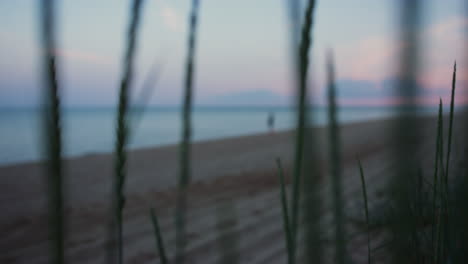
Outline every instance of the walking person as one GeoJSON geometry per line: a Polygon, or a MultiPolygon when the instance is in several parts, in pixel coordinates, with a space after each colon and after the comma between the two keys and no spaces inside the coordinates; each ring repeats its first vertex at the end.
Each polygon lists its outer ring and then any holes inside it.
{"type": "Polygon", "coordinates": [[[274,115],[272,112],[270,112],[267,119],[267,124],[270,131],[272,134],[274,131],[274,124],[275,120],[274,115]]]}

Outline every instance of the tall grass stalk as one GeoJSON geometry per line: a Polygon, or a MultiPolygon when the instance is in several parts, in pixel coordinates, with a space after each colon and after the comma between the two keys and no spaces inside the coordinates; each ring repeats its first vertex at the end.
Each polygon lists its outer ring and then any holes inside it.
{"type": "MultiPolygon", "coordinates": [[[[435,235],[437,230],[437,205],[438,191],[439,193],[438,187],[439,179],[438,181],[439,167],[439,159],[441,155],[440,153],[442,150],[440,149],[441,145],[442,130],[443,128],[442,124],[443,112],[443,106],[442,99],[440,99],[439,105],[438,118],[437,127],[436,146],[436,150],[434,167],[433,192],[433,196],[432,200],[433,204],[433,217],[432,222],[433,224],[431,232],[432,242],[432,248],[434,253],[436,253],[437,243],[435,235]]],[[[435,260],[437,258],[437,254],[434,257],[435,260]]]]}
{"type": "Polygon", "coordinates": [[[364,171],[360,160],[358,157],[358,162],[360,174],[364,203],[365,214],[367,231],[367,242],[368,260],[368,264],[371,264],[371,247],[370,232],[369,215],[369,211],[367,194],[366,181],[365,183],[364,171]]]}
{"type": "MultiPolygon", "coordinates": [[[[456,82],[456,61],[453,67],[452,83],[451,100],[450,107],[449,124],[448,133],[447,150],[445,166],[445,170],[443,170],[443,182],[440,184],[443,186],[442,203],[442,214],[443,216],[441,224],[443,228],[442,239],[441,243],[443,246],[441,249],[441,254],[442,260],[447,260],[449,256],[451,245],[450,230],[449,207],[450,209],[449,184],[448,180],[449,174],[449,170],[451,149],[451,145],[453,129],[454,109],[454,101],[456,82]]],[[[443,159],[441,155],[441,164],[443,159]]]]}
{"type": "Polygon", "coordinates": [[[300,40],[299,38],[300,34],[301,14],[301,0],[285,0],[288,10],[288,14],[289,18],[290,28],[289,33],[290,31],[291,48],[293,56],[293,62],[295,73],[293,74],[299,74],[298,67],[299,67],[297,59],[297,46],[300,40]]]}
{"type": "Polygon", "coordinates": [[[297,111],[297,120],[295,152],[294,173],[291,207],[291,226],[293,259],[295,259],[296,251],[299,209],[301,178],[303,168],[305,139],[304,138],[306,130],[307,114],[307,77],[309,61],[309,52],[311,40],[310,34],[312,26],[313,13],[315,6],[315,0],[309,0],[306,10],[304,19],[298,53],[297,52],[298,72],[297,111]]]}
{"type": "Polygon", "coordinates": [[[439,144],[440,144],[439,148],[440,150],[438,159],[439,165],[439,178],[437,183],[439,191],[438,193],[439,205],[437,219],[437,226],[436,249],[436,263],[440,263],[441,259],[444,259],[443,255],[444,247],[443,239],[444,237],[444,229],[445,227],[443,221],[443,214],[445,210],[445,204],[446,194],[444,185],[445,181],[444,157],[443,152],[444,146],[444,142],[443,117],[441,121],[439,144]]]}
{"type": "Polygon", "coordinates": [[[280,183],[280,189],[282,209],[283,221],[283,226],[285,234],[286,240],[286,246],[288,257],[288,263],[294,263],[293,257],[292,246],[292,236],[290,228],[289,213],[288,206],[288,202],[286,189],[284,176],[283,169],[281,163],[281,161],[278,157],[276,160],[278,172],[278,175],[280,183]]]}
{"type": "Polygon", "coordinates": [[[239,254],[238,241],[239,243],[238,233],[235,227],[237,224],[237,213],[233,198],[226,198],[221,201],[217,202],[216,211],[216,227],[218,235],[217,242],[219,247],[220,255],[219,263],[228,264],[239,264],[239,254]]]}
{"type": "Polygon", "coordinates": [[[193,82],[195,58],[195,51],[197,30],[199,6],[199,0],[192,0],[192,7],[189,22],[188,51],[186,63],[185,84],[185,88],[184,101],[182,115],[182,139],[180,149],[180,170],[178,188],[178,193],[176,213],[176,263],[180,264],[184,263],[185,259],[184,254],[186,241],[185,228],[186,195],[186,190],[190,180],[190,158],[191,124],[192,99],[193,87],[193,82]]]}
{"type": "Polygon", "coordinates": [[[57,79],[57,73],[56,58],[54,54],[55,49],[55,4],[53,0],[43,0],[41,3],[41,23],[42,45],[43,74],[44,88],[43,96],[44,104],[43,116],[44,146],[47,157],[47,167],[46,171],[48,187],[49,209],[49,227],[52,240],[52,263],[65,263],[64,250],[65,223],[64,208],[63,171],[61,159],[62,154],[61,121],[61,108],[59,92],[59,87],[57,79]]]}
{"type": "Polygon", "coordinates": [[[454,102],[456,83],[456,77],[457,65],[455,61],[453,68],[452,84],[451,99],[450,107],[449,126],[448,135],[446,165],[445,171],[446,179],[446,187],[448,187],[448,177],[450,161],[451,147],[453,128],[454,110],[454,106],[455,102],[454,102]]]}
{"type": "MultiPolygon", "coordinates": [[[[140,92],[137,98],[134,103],[130,124],[133,132],[137,130],[140,123],[143,118],[146,111],[149,105],[150,100],[153,95],[162,70],[161,65],[155,63],[147,73],[140,92]]],[[[130,139],[132,136],[130,134],[130,139]]]]}
{"type": "Polygon", "coordinates": [[[468,164],[468,148],[465,148],[464,152],[464,156],[461,161],[465,164],[463,168],[461,165],[456,172],[455,184],[453,186],[452,192],[453,196],[451,202],[453,215],[451,215],[450,222],[452,233],[451,231],[452,236],[450,238],[452,242],[451,255],[450,254],[451,262],[458,264],[466,263],[468,248],[468,230],[467,226],[468,220],[468,211],[466,205],[466,201],[468,201],[468,168],[466,164],[468,164]]]}
{"type": "MultiPolygon", "coordinates": [[[[445,259],[444,254],[445,249],[443,239],[444,241],[445,230],[446,224],[444,223],[445,203],[446,200],[444,183],[445,181],[444,177],[445,174],[443,153],[444,145],[443,137],[441,135],[439,141],[441,152],[439,155],[439,164],[440,170],[439,174],[440,178],[438,180],[437,184],[439,185],[438,201],[439,206],[438,210],[437,219],[434,224],[438,225],[436,227],[437,234],[436,236],[435,263],[443,263],[443,259],[445,259]]],[[[441,124],[441,131],[445,130],[443,129],[443,121],[441,124]]]]}
{"type": "Polygon", "coordinates": [[[120,85],[118,107],[117,119],[114,168],[115,172],[113,195],[113,222],[111,229],[111,237],[108,261],[111,263],[123,263],[123,210],[125,202],[124,189],[126,174],[126,161],[127,163],[126,147],[128,139],[128,129],[127,118],[130,93],[130,88],[133,75],[133,66],[136,47],[137,37],[140,19],[142,0],[134,0],[131,8],[130,21],[127,37],[127,42],[123,64],[123,71],[120,85]]]}
{"type": "Polygon", "coordinates": [[[412,186],[417,176],[417,160],[416,160],[421,138],[419,128],[417,124],[414,120],[414,113],[417,108],[416,101],[418,93],[416,78],[418,70],[419,58],[419,28],[421,20],[421,1],[417,0],[409,1],[399,0],[401,17],[400,24],[400,41],[405,44],[400,54],[399,71],[399,82],[396,88],[397,94],[404,102],[404,107],[398,105],[398,120],[395,127],[394,136],[395,142],[394,155],[397,167],[396,166],[395,174],[390,183],[390,191],[396,219],[406,219],[401,221],[393,221],[391,225],[391,233],[396,241],[392,244],[390,254],[394,263],[411,263],[411,258],[416,255],[415,245],[411,242],[414,237],[415,213],[414,215],[411,206],[413,190],[412,186]]]}
{"type": "Polygon", "coordinates": [[[343,208],[342,187],[341,183],[342,179],[341,173],[342,167],[340,144],[339,129],[337,118],[336,89],[335,84],[335,73],[333,55],[330,50],[327,59],[327,77],[328,101],[329,133],[330,155],[330,167],[332,178],[332,197],[334,213],[335,229],[335,245],[336,263],[341,264],[345,263],[346,254],[345,233],[346,233],[345,228],[343,208]]]}
{"type": "Polygon", "coordinates": [[[455,103],[455,90],[457,78],[457,62],[455,61],[453,65],[452,86],[452,90],[450,102],[450,112],[449,125],[447,147],[447,158],[445,162],[445,200],[446,204],[445,209],[445,222],[446,230],[445,243],[447,250],[448,255],[451,248],[451,238],[449,237],[451,233],[450,230],[450,224],[451,220],[450,217],[449,204],[450,200],[449,193],[449,183],[448,179],[449,177],[450,157],[452,146],[453,123],[455,103]]]}
{"type": "MultiPolygon", "coordinates": [[[[302,169],[302,173],[303,183],[301,188],[304,193],[304,198],[302,202],[302,209],[305,226],[305,243],[303,249],[306,256],[307,262],[321,263],[323,255],[322,242],[322,232],[320,227],[321,221],[322,203],[319,188],[320,181],[316,152],[315,133],[314,128],[310,126],[311,120],[308,116],[309,107],[307,103],[304,110],[306,115],[305,120],[305,128],[304,149],[302,169]]],[[[307,87],[308,60],[308,50],[310,49],[312,24],[313,20],[313,12],[315,9],[315,1],[309,1],[306,9],[300,47],[300,54],[302,54],[299,59],[301,71],[299,84],[303,87],[307,87]]],[[[307,88],[305,88],[305,95],[307,99],[307,88]]],[[[297,234],[296,236],[294,243],[297,243],[297,234]]]]}
{"type": "MultiPolygon", "coordinates": [[[[436,221],[437,227],[436,248],[436,263],[440,263],[444,258],[445,244],[444,246],[445,234],[445,230],[446,226],[444,222],[445,218],[444,214],[445,212],[446,200],[444,182],[445,182],[444,177],[443,160],[442,151],[439,157],[439,167],[440,167],[438,187],[439,191],[438,196],[439,201],[438,202],[437,223],[436,221]]],[[[441,149],[444,145],[442,138],[440,141],[441,149]]]]}
{"type": "Polygon", "coordinates": [[[158,221],[154,208],[150,208],[150,215],[154,231],[156,243],[156,245],[160,258],[160,260],[161,264],[167,264],[168,262],[165,250],[164,244],[160,230],[158,221]]]}

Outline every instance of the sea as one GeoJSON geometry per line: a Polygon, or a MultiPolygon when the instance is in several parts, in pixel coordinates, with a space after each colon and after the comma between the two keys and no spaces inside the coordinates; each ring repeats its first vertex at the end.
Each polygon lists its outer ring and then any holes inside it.
{"type": "MultiPolygon", "coordinates": [[[[193,142],[240,136],[261,133],[265,133],[269,131],[267,120],[269,115],[274,115],[274,131],[282,131],[294,128],[296,121],[295,110],[285,107],[196,107],[192,113],[192,138],[193,142]]],[[[109,107],[72,107],[63,109],[62,120],[63,144],[63,155],[67,158],[88,154],[109,153],[113,151],[115,138],[116,116],[115,108],[109,107]]],[[[36,161],[43,159],[42,144],[43,140],[41,110],[30,108],[6,108],[0,110],[0,166],[36,161]]],[[[129,116],[129,127],[130,135],[128,149],[134,149],[176,144],[180,141],[182,116],[179,107],[154,107],[144,110],[133,110],[129,116]]],[[[340,124],[362,121],[389,118],[396,114],[395,108],[387,107],[341,107],[338,112],[338,119],[340,124]]],[[[321,126],[327,125],[327,108],[317,107],[311,110],[311,119],[313,124],[321,126]]],[[[419,114],[436,114],[437,108],[424,108],[419,114]]]]}

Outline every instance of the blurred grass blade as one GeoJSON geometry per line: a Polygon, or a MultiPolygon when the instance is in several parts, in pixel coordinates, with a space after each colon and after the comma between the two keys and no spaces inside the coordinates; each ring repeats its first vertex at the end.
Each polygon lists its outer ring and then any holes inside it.
{"type": "Polygon", "coordinates": [[[346,259],[345,228],[343,208],[341,177],[341,172],[342,168],[339,132],[337,117],[336,90],[335,83],[335,73],[333,55],[331,51],[330,51],[327,58],[327,69],[328,103],[328,115],[330,154],[330,168],[332,176],[332,197],[334,214],[335,228],[335,245],[336,263],[340,264],[344,264],[346,259]]]}
{"type": "MultiPolygon", "coordinates": [[[[311,36],[310,38],[313,18],[313,12],[315,8],[315,0],[309,0],[306,10],[303,24],[299,49],[297,53],[298,73],[297,106],[297,117],[296,138],[294,164],[294,171],[293,186],[291,206],[291,235],[292,249],[293,255],[292,259],[295,260],[296,250],[299,211],[300,191],[301,182],[300,182],[303,169],[304,153],[305,142],[304,138],[307,125],[307,112],[308,110],[306,100],[307,102],[307,77],[309,61],[309,52],[311,41],[311,36]]],[[[310,206],[308,203],[306,206],[310,206]]]]}
{"type": "MultiPolygon", "coordinates": [[[[292,45],[291,46],[293,50],[293,54],[296,54],[297,44],[299,40],[300,27],[301,17],[301,11],[300,13],[301,7],[301,1],[297,0],[286,0],[288,10],[288,14],[290,22],[291,41],[292,45]]],[[[296,57],[296,55],[293,56],[296,57]]],[[[296,59],[295,57],[294,60],[296,59]]]]}
{"type": "Polygon", "coordinates": [[[166,255],[163,241],[161,232],[160,231],[158,220],[155,212],[154,208],[151,208],[150,211],[151,220],[153,225],[156,243],[156,247],[157,247],[160,258],[161,264],[167,264],[168,262],[166,255]]]}
{"type": "Polygon", "coordinates": [[[57,79],[57,70],[55,53],[55,4],[53,0],[43,0],[41,3],[41,23],[42,45],[43,74],[44,88],[43,94],[44,106],[43,120],[44,140],[44,149],[47,156],[46,171],[48,188],[49,208],[49,226],[52,242],[52,263],[65,263],[64,250],[65,223],[64,208],[63,169],[61,160],[62,152],[61,123],[61,109],[59,91],[59,87],[57,79]]]}
{"type": "Polygon", "coordinates": [[[360,173],[361,182],[363,195],[365,212],[367,231],[367,242],[368,260],[368,264],[371,264],[371,251],[370,234],[369,215],[369,209],[368,204],[367,191],[365,179],[362,164],[359,158],[358,157],[358,162],[360,173]]]}
{"type": "Polygon", "coordinates": [[[449,174],[450,160],[452,140],[453,129],[454,111],[455,99],[456,79],[457,65],[455,61],[453,68],[452,84],[451,99],[450,107],[449,126],[447,147],[447,151],[446,164],[444,181],[445,193],[444,222],[445,230],[444,242],[445,248],[444,252],[447,259],[449,253],[448,251],[451,247],[450,229],[449,208],[450,197],[449,196],[449,180],[448,182],[449,174]]]}
{"type": "Polygon", "coordinates": [[[444,258],[443,256],[444,246],[443,240],[444,238],[444,229],[445,227],[443,223],[443,215],[445,203],[445,191],[444,182],[445,184],[444,176],[445,178],[444,159],[443,151],[444,147],[444,141],[443,118],[441,118],[439,144],[439,155],[438,159],[439,165],[439,178],[437,182],[439,191],[438,194],[439,204],[439,208],[437,218],[437,230],[436,245],[436,249],[435,253],[437,258],[435,263],[440,263],[440,260],[444,258]]]}
{"type": "Polygon", "coordinates": [[[283,226],[285,234],[286,240],[286,245],[288,257],[288,263],[294,263],[294,260],[292,259],[293,255],[292,248],[291,249],[292,244],[291,240],[292,238],[290,228],[289,216],[287,196],[284,176],[283,169],[281,163],[281,161],[278,157],[276,160],[278,172],[278,175],[280,183],[280,189],[282,209],[283,221],[283,226]]]}
{"type": "Polygon", "coordinates": [[[417,216],[418,218],[416,223],[418,228],[419,227],[424,223],[423,207],[424,203],[423,195],[424,191],[423,188],[424,188],[423,184],[424,180],[424,175],[423,170],[420,166],[418,169],[417,196],[417,216]]]}
{"type": "Polygon", "coordinates": [[[453,206],[453,215],[450,223],[452,231],[452,241],[451,256],[452,263],[461,264],[466,263],[468,248],[468,230],[467,226],[468,220],[468,211],[466,205],[466,201],[468,201],[468,166],[466,166],[468,163],[468,148],[465,147],[463,158],[461,160],[465,165],[457,170],[456,177],[456,184],[453,185],[453,197],[451,205],[453,206]]]}
{"type": "Polygon", "coordinates": [[[126,174],[126,163],[127,159],[126,152],[126,147],[128,139],[128,116],[127,118],[131,83],[133,75],[133,66],[136,47],[137,35],[140,19],[142,0],[134,0],[132,6],[130,17],[130,23],[127,38],[127,43],[123,65],[123,73],[120,85],[118,107],[115,149],[115,160],[114,166],[115,174],[113,196],[113,223],[111,227],[111,231],[110,246],[108,258],[108,263],[123,263],[123,229],[122,225],[123,219],[123,211],[125,200],[124,189],[126,174]]]}
{"type": "Polygon", "coordinates": [[[236,208],[234,202],[231,198],[225,198],[221,200],[223,201],[218,201],[216,207],[216,227],[218,235],[217,239],[217,243],[220,251],[220,258],[219,263],[228,264],[235,264],[239,263],[239,250],[238,245],[239,239],[238,235],[238,230],[236,230],[237,220],[237,213],[236,208]]]}
{"type": "Polygon", "coordinates": [[[195,51],[197,30],[199,6],[199,0],[192,0],[192,7],[189,22],[188,51],[186,63],[184,101],[183,100],[182,123],[182,139],[180,149],[180,171],[178,189],[178,195],[176,209],[176,263],[181,264],[185,262],[185,258],[184,254],[186,241],[185,228],[186,193],[188,185],[190,181],[190,155],[191,151],[190,147],[191,135],[191,118],[192,104],[193,82],[195,59],[195,51]]]}
{"type": "MultiPolygon", "coordinates": [[[[452,136],[453,130],[454,108],[454,101],[456,82],[456,63],[455,61],[453,68],[452,85],[451,98],[448,135],[447,150],[445,168],[444,172],[442,176],[443,180],[442,184],[443,188],[442,210],[443,214],[442,224],[443,228],[442,239],[441,244],[444,246],[441,250],[441,254],[442,260],[446,260],[449,256],[449,250],[451,246],[450,229],[449,208],[450,204],[449,189],[449,184],[448,180],[449,176],[449,171],[451,148],[452,136]]],[[[441,155],[441,161],[443,158],[441,155]]]]}
{"type": "MultiPolygon", "coordinates": [[[[147,74],[139,94],[136,101],[135,101],[131,112],[132,114],[130,122],[133,131],[136,131],[149,105],[150,100],[153,96],[155,89],[157,83],[161,74],[162,69],[161,65],[155,63],[152,67],[147,74]]],[[[130,135],[131,138],[134,135],[130,135]]]]}
{"type": "Polygon", "coordinates": [[[451,149],[452,136],[453,130],[454,108],[454,100],[456,84],[456,77],[457,65],[455,61],[453,68],[452,85],[451,98],[450,111],[449,126],[448,135],[446,164],[445,172],[446,178],[446,187],[448,187],[448,182],[447,178],[448,178],[450,159],[451,149]]]}
{"type": "MultiPolygon", "coordinates": [[[[441,145],[442,128],[443,108],[442,98],[441,100],[440,98],[438,116],[437,128],[436,145],[436,149],[434,169],[433,190],[433,196],[432,200],[433,204],[433,210],[432,208],[433,213],[431,237],[432,237],[432,244],[433,252],[436,253],[437,242],[435,237],[437,229],[437,212],[436,208],[437,204],[438,192],[439,192],[438,187],[439,179],[438,181],[439,167],[439,157],[441,156],[440,152],[443,151],[440,149],[441,145]]],[[[435,254],[435,259],[437,258],[435,254]]]]}
{"type": "Polygon", "coordinates": [[[402,46],[399,58],[399,67],[398,82],[396,86],[397,97],[404,103],[397,106],[398,113],[397,120],[394,132],[394,143],[393,155],[397,166],[393,176],[390,181],[389,189],[396,219],[406,219],[403,221],[393,221],[390,227],[390,232],[396,241],[390,247],[390,252],[391,263],[412,263],[411,259],[415,257],[416,251],[414,241],[414,232],[415,214],[413,214],[411,205],[413,201],[412,196],[414,193],[412,183],[416,182],[417,172],[418,165],[416,167],[419,152],[421,136],[419,123],[414,121],[419,92],[417,80],[418,70],[418,66],[420,62],[420,56],[419,46],[420,40],[421,8],[424,1],[418,0],[399,0],[400,22],[399,28],[400,32],[399,42],[406,44],[402,46]]]}

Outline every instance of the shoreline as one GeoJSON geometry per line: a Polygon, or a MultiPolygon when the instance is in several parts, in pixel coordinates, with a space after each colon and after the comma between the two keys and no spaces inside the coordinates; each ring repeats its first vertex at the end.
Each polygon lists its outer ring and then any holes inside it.
{"type": "MultiPolygon", "coordinates": [[[[103,130],[95,130],[99,136],[95,137],[87,132],[86,136],[77,138],[77,134],[73,133],[69,130],[73,125],[64,128],[64,146],[62,156],[64,160],[78,158],[89,155],[113,154],[114,148],[114,143],[112,140],[114,133],[113,129],[108,124],[104,127],[107,134],[99,133],[103,130]]],[[[5,151],[13,153],[9,155],[4,153],[0,162],[0,167],[5,167],[19,165],[29,163],[39,163],[44,162],[44,157],[40,143],[41,139],[36,136],[32,137],[28,134],[26,139],[29,144],[18,144],[16,149],[14,144],[8,144],[9,140],[18,140],[14,138],[7,137],[2,144],[6,144],[5,151]]],[[[173,131],[177,133],[169,133],[163,129],[164,133],[154,133],[154,137],[147,135],[152,135],[154,131],[140,131],[136,134],[143,132],[142,137],[136,135],[137,137],[130,139],[127,149],[130,151],[149,148],[156,148],[176,145],[180,142],[179,131],[173,131]]],[[[202,127],[198,133],[194,133],[192,143],[203,142],[209,140],[220,140],[235,137],[247,136],[266,133],[268,130],[266,126],[260,126],[256,125],[253,129],[235,129],[234,133],[227,133],[224,131],[214,133],[210,132],[202,127]]],[[[352,108],[351,114],[348,114],[345,106],[340,114],[348,117],[341,121],[341,126],[357,123],[374,122],[384,120],[394,119],[396,113],[391,114],[390,112],[382,113],[375,115],[368,111],[356,115],[356,109],[352,108]]],[[[327,117],[322,113],[313,116],[315,127],[327,127],[327,117]]],[[[279,133],[287,131],[294,130],[294,122],[286,124],[283,122],[278,122],[279,133]]],[[[416,113],[416,116],[421,117],[436,115],[436,112],[426,110],[416,113]]]]}
{"type": "MultiPolygon", "coordinates": [[[[225,137],[217,137],[192,141],[192,145],[209,143],[212,142],[218,142],[222,143],[222,141],[236,139],[259,136],[266,136],[272,133],[268,132],[261,132],[259,133],[255,133],[236,135],[225,137]]],[[[158,145],[151,145],[140,147],[127,147],[127,153],[152,150],[156,151],[159,149],[172,148],[176,148],[179,146],[179,142],[175,143],[171,143],[158,145]]],[[[340,128],[351,126],[362,125],[369,123],[380,122],[392,122],[397,119],[394,117],[384,117],[386,118],[376,119],[362,120],[346,122],[340,125],[340,128]]],[[[108,152],[87,152],[85,153],[67,156],[62,157],[63,162],[68,162],[72,160],[105,155],[114,155],[113,151],[108,152]]],[[[0,164],[0,169],[11,167],[23,166],[32,164],[37,165],[43,164],[46,161],[43,159],[37,160],[27,160],[8,163],[0,164]]],[[[289,129],[283,129],[274,131],[274,134],[293,133],[295,129],[291,128],[289,129]]],[[[327,128],[327,124],[318,124],[312,128],[320,130],[327,128]]],[[[436,118],[432,115],[424,115],[417,118],[425,119],[436,118]]]]}

